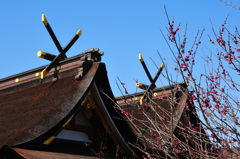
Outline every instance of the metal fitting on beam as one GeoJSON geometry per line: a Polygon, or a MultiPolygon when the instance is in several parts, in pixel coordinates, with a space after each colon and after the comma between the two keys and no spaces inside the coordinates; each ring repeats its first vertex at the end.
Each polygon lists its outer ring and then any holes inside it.
{"type": "Polygon", "coordinates": [[[51,61],[53,61],[56,57],[56,55],[55,55],[41,51],[40,50],[37,54],[38,57],[51,61]]]}

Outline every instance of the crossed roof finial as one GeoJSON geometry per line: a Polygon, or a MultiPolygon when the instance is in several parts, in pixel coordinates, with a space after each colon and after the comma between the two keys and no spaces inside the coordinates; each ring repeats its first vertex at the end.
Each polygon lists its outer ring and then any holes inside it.
{"type": "Polygon", "coordinates": [[[67,58],[66,55],[66,53],[70,48],[77,40],[81,35],[82,30],[80,28],[78,31],[69,43],[62,49],[62,48],[52,29],[46,18],[44,14],[42,14],[42,21],[51,37],[55,44],[59,52],[59,54],[57,56],[52,54],[41,51],[40,50],[37,54],[39,58],[40,57],[51,61],[51,62],[41,73],[41,79],[43,79],[54,66],[57,71],[61,69],[60,68],[59,62],[65,58],[67,58]]]}
{"type": "Polygon", "coordinates": [[[136,87],[146,90],[143,96],[140,100],[140,105],[142,105],[144,100],[147,96],[148,95],[150,95],[150,99],[151,97],[151,91],[156,87],[155,83],[162,71],[164,67],[164,63],[162,63],[157,73],[154,78],[153,80],[146,65],[143,59],[141,54],[139,54],[139,59],[149,79],[151,83],[150,85],[142,84],[143,83],[138,83],[137,82],[136,87]]]}

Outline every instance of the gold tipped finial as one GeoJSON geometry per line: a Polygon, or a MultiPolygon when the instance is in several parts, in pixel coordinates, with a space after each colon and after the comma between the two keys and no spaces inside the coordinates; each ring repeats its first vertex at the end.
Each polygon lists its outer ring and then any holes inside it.
{"type": "Polygon", "coordinates": [[[46,52],[40,51],[38,51],[37,56],[41,58],[45,58],[44,57],[46,54],[46,52]]]}
{"type": "Polygon", "coordinates": [[[103,56],[104,54],[104,52],[101,52],[100,55],[103,56]]]}
{"type": "Polygon", "coordinates": [[[141,54],[139,52],[139,59],[142,64],[143,60],[143,59],[141,54]]]}
{"type": "Polygon", "coordinates": [[[183,86],[186,85],[187,88],[188,86],[190,85],[183,82],[182,82],[179,84],[183,86]]]}
{"type": "Polygon", "coordinates": [[[101,50],[98,48],[95,50],[98,52],[101,50]]]}
{"type": "Polygon", "coordinates": [[[45,68],[41,73],[41,79],[43,79],[47,74],[48,72],[45,68]]]}
{"type": "Polygon", "coordinates": [[[137,88],[141,88],[142,84],[140,83],[136,83],[136,86],[137,88]]]}
{"type": "Polygon", "coordinates": [[[42,14],[42,22],[43,22],[46,27],[48,23],[48,22],[44,14],[42,14]]]}
{"type": "Polygon", "coordinates": [[[144,101],[144,97],[141,97],[140,101],[140,105],[142,105],[144,101]]]}
{"type": "Polygon", "coordinates": [[[163,69],[164,67],[164,63],[162,63],[160,67],[161,68],[163,69]]]}
{"type": "Polygon", "coordinates": [[[77,33],[75,34],[78,35],[80,37],[82,33],[82,29],[79,29],[77,33]]]}

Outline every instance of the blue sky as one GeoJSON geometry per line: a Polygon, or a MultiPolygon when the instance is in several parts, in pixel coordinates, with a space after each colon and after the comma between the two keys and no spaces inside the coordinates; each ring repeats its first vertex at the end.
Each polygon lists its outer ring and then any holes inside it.
{"type": "MultiPolygon", "coordinates": [[[[149,85],[147,77],[138,59],[138,54],[141,53],[153,77],[157,71],[149,57],[153,58],[157,65],[161,66],[161,61],[157,54],[157,50],[171,63],[171,55],[160,32],[161,28],[166,34],[167,19],[164,10],[164,5],[166,6],[170,19],[174,18],[175,22],[180,23],[183,27],[188,21],[188,36],[190,41],[195,37],[197,30],[206,29],[202,42],[208,42],[207,34],[212,34],[211,29],[210,18],[216,29],[222,24],[228,14],[230,13],[229,19],[227,23],[229,27],[233,29],[240,24],[239,18],[240,11],[236,10],[224,5],[218,0],[203,0],[199,1],[191,0],[180,1],[176,0],[162,0],[154,1],[138,0],[105,1],[93,0],[89,1],[77,0],[68,1],[58,0],[53,1],[0,1],[0,17],[1,21],[0,30],[0,45],[1,49],[0,68],[0,78],[2,78],[48,64],[49,62],[37,57],[37,51],[45,51],[54,54],[58,54],[57,49],[51,39],[41,20],[41,13],[45,14],[62,47],[64,47],[80,28],[82,29],[82,35],[67,53],[67,57],[71,57],[91,48],[98,48],[106,53],[101,60],[106,64],[111,87],[116,97],[121,95],[116,85],[116,77],[118,77],[125,83],[130,94],[136,92],[134,79],[149,85]]],[[[202,57],[200,49],[198,57],[202,57]]],[[[163,86],[158,81],[157,86],[163,86]]],[[[185,28],[181,28],[182,33],[185,28]]]]}

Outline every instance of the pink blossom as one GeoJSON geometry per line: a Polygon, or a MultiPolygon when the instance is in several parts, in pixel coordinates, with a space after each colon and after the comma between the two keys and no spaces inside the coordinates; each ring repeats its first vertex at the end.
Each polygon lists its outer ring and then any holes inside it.
{"type": "Polygon", "coordinates": [[[222,73],[222,74],[226,76],[226,73],[224,69],[222,73]]]}
{"type": "Polygon", "coordinates": [[[186,56],[185,59],[185,61],[189,61],[189,56],[186,56]]]}
{"type": "Polygon", "coordinates": [[[211,114],[207,112],[206,114],[207,116],[211,116],[211,114]]]}
{"type": "Polygon", "coordinates": [[[178,149],[174,149],[177,154],[179,151],[178,149]]]}
{"type": "Polygon", "coordinates": [[[221,41],[223,46],[224,44],[225,46],[225,41],[224,40],[221,41]]]}
{"type": "Polygon", "coordinates": [[[196,97],[194,96],[191,97],[193,98],[191,99],[196,100],[196,97]]]}
{"type": "Polygon", "coordinates": [[[224,134],[228,134],[227,131],[223,131],[224,134]]]}
{"type": "Polygon", "coordinates": [[[197,128],[193,128],[194,131],[197,131],[197,128]]]}
{"type": "Polygon", "coordinates": [[[213,94],[217,94],[218,92],[215,90],[212,91],[213,94]]]}

